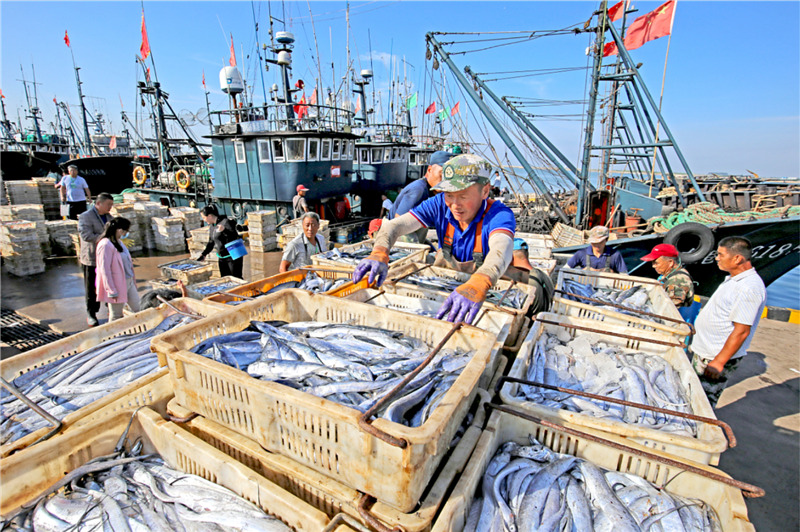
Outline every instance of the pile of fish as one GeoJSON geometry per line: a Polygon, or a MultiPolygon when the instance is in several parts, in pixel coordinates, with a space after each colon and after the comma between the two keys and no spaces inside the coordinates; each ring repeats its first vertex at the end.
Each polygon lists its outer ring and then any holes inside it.
{"type": "MultiPolygon", "coordinates": [[[[362,244],[360,247],[346,251],[336,248],[318,255],[320,258],[351,265],[356,265],[362,260],[368,257],[372,251],[372,245],[362,244]]],[[[404,258],[417,251],[413,249],[395,247],[390,250],[389,257],[390,263],[404,258]]]]}
{"type": "Polygon", "coordinates": [[[211,284],[205,284],[202,286],[195,285],[191,287],[191,289],[201,295],[205,296],[210,295],[233,288],[240,285],[242,283],[227,280],[211,284]]]}
{"type": "Polygon", "coordinates": [[[464,531],[589,531],[620,532],[657,531],[661,532],[702,531],[722,532],[722,528],[716,512],[705,501],[677,496],[655,486],[638,476],[603,469],[584,459],[554,452],[530,437],[531,446],[521,446],[513,442],[503,444],[488,465],[483,477],[480,492],[472,504],[464,531]]]}
{"type": "MultiPolygon", "coordinates": [[[[209,338],[198,344],[191,351],[244,371],[253,377],[279,383],[365,412],[399,383],[428,356],[432,348],[418,339],[380,328],[319,322],[261,322],[253,321],[247,330],[209,338]]],[[[412,427],[418,427],[425,422],[470,360],[472,352],[443,348],[404,390],[380,412],[379,416],[412,427]]]]}
{"type": "Polygon", "coordinates": [[[285,532],[291,530],[288,526],[230,490],[195,475],[184,473],[168,466],[158,457],[115,454],[94,459],[68,474],[57,486],[63,486],[53,493],[49,492],[27,506],[27,510],[6,523],[0,522],[0,530],[30,531],[104,530],[117,531],[233,531],[285,532]],[[106,465],[102,470],[95,470],[100,465],[106,465]]]}
{"type": "MultiPolygon", "coordinates": [[[[265,292],[257,294],[255,297],[275,293],[285,289],[296,288],[309,291],[313,293],[324,293],[342,286],[351,280],[348,278],[334,280],[321,278],[314,271],[309,271],[302,281],[288,281],[274,286],[265,292]]],[[[225,303],[233,306],[244,303],[248,300],[232,300],[225,303]]]]}
{"type": "MultiPolygon", "coordinates": [[[[464,283],[460,280],[441,276],[415,274],[404,278],[400,282],[415,285],[425,289],[440,291],[451,293],[464,283]]],[[[522,309],[527,295],[521,290],[513,287],[505,296],[505,290],[490,289],[485,300],[487,303],[498,304],[502,300],[501,306],[512,308],[518,310],[522,309]]]]}
{"type": "Polygon", "coordinates": [[[205,265],[201,264],[190,262],[183,263],[174,265],[171,265],[165,268],[182,271],[188,271],[200,268],[205,265]]]}
{"type": "MultiPolygon", "coordinates": [[[[89,404],[158,369],[158,356],[150,351],[150,340],[155,336],[192,320],[191,318],[175,314],[166,318],[157,326],[144,332],[112,338],[79,353],[54,361],[31,370],[12,380],[12,384],[26,396],[56,418],[61,419],[69,413],[89,404]]],[[[46,420],[5,389],[0,389],[0,444],[10,443],[49,424],[46,420]]]]}
{"type": "Polygon", "coordinates": [[[641,314],[641,310],[653,315],[654,311],[646,287],[637,284],[627,289],[622,289],[607,287],[597,287],[587,284],[583,284],[570,279],[565,279],[562,290],[565,292],[600,301],[600,303],[563,294],[564,298],[605,309],[630,315],[659,323],[664,323],[661,319],[641,314]],[[608,305],[608,303],[625,307],[631,311],[608,305]]]}
{"type": "MultiPolygon", "coordinates": [[[[688,396],[675,369],[661,357],[640,352],[626,353],[619,348],[605,343],[590,334],[578,336],[573,340],[564,329],[560,329],[556,336],[543,332],[535,345],[527,371],[526,380],[557,386],[686,413],[693,413],[688,396]]],[[[636,408],[576,396],[526,385],[519,385],[517,396],[546,407],[561,408],[602,418],[695,437],[697,433],[696,423],[688,419],[636,408]]]]}

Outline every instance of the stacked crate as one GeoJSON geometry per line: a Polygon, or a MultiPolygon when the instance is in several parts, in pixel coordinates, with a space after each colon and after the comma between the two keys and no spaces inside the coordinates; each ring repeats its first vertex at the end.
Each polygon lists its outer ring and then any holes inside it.
{"type": "Polygon", "coordinates": [[[257,252],[275,251],[277,247],[276,220],[276,212],[273,210],[262,210],[247,213],[250,247],[252,251],[257,252]]]}
{"type": "MultiPolygon", "coordinates": [[[[201,227],[190,231],[191,236],[186,240],[190,255],[195,256],[203,252],[207,244],[208,244],[210,227],[201,227]]],[[[212,276],[215,278],[220,277],[220,272],[218,262],[218,258],[214,252],[212,252],[206,257],[205,261],[212,265],[212,276]]]]}
{"type": "MultiPolygon", "coordinates": [[[[284,249],[288,243],[303,232],[302,229],[301,219],[298,218],[285,225],[281,226],[280,233],[277,238],[278,246],[279,248],[284,249]]],[[[330,242],[330,229],[328,220],[321,220],[319,230],[317,232],[323,236],[326,242],[330,242]]]]}
{"type": "Polygon", "coordinates": [[[55,188],[56,182],[55,178],[36,177],[32,180],[37,183],[46,220],[59,220],[62,218],[60,212],[60,195],[58,189],[55,188]]]}
{"type": "Polygon", "coordinates": [[[188,238],[191,236],[191,230],[202,227],[202,220],[199,210],[189,207],[174,207],[169,209],[170,215],[177,217],[182,219],[185,237],[188,238]]]}
{"type": "Polygon", "coordinates": [[[135,209],[135,204],[131,203],[117,203],[111,209],[110,214],[114,217],[122,217],[127,219],[132,223],[128,231],[129,235],[125,240],[126,245],[130,251],[141,251],[143,248],[144,237],[140,221],[140,212],[135,209]]]}
{"type": "Polygon", "coordinates": [[[17,205],[8,205],[0,207],[0,221],[27,221],[34,222],[36,226],[36,231],[43,255],[48,257],[51,253],[51,248],[47,228],[45,225],[45,215],[42,205],[36,204],[19,204],[17,205]]]}
{"type": "Polygon", "coordinates": [[[37,231],[36,222],[24,221],[5,221],[0,223],[0,250],[9,273],[20,277],[45,272],[45,267],[39,238],[37,231]]]}
{"type": "Polygon", "coordinates": [[[163,218],[169,216],[169,211],[168,207],[164,206],[157,202],[146,201],[134,203],[134,207],[139,215],[139,222],[142,235],[142,242],[145,249],[156,249],[156,241],[155,232],[151,223],[151,218],[163,218]]]}
{"type": "Polygon", "coordinates": [[[151,220],[151,225],[154,235],[156,249],[163,252],[173,253],[177,253],[185,251],[186,247],[184,235],[183,223],[181,218],[172,216],[154,217],[151,220]]]}
{"type": "Polygon", "coordinates": [[[125,203],[145,202],[150,202],[150,195],[142,193],[134,192],[125,192],[122,196],[125,203]]]}
{"type": "Polygon", "coordinates": [[[28,204],[41,204],[41,196],[38,184],[32,181],[27,180],[23,181],[5,181],[6,192],[8,203],[13,205],[28,204]]]}
{"type": "Polygon", "coordinates": [[[74,220],[54,220],[45,222],[51,247],[56,255],[77,255],[77,248],[73,239],[73,235],[79,239],[78,230],[78,222],[74,220]]]}

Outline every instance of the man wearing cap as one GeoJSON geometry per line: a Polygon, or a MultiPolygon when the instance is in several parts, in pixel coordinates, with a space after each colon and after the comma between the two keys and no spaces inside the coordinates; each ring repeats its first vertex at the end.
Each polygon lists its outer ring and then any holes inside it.
{"type": "Polygon", "coordinates": [[[297,185],[296,190],[297,194],[293,198],[294,217],[298,218],[309,211],[308,205],[305,197],[305,193],[309,190],[304,185],[300,184],[301,185],[297,185]]]}
{"type": "MultiPolygon", "coordinates": [[[[388,219],[392,220],[409,212],[431,196],[429,189],[439,184],[442,179],[442,165],[453,157],[448,151],[438,151],[431,154],[425,175],[404,188],[395,199],[392,206],[389,210],[388,219]]],[[[425,243],[428,228],[424,227],[411,234],[401,236],[402,241],[425,243]]]]}
{"type": "Polygon", "coordinates": [[[567,265],[570,268],[580,268],[591,271],[611,272],[620,273],[627,273],[628,271],[620,252],[609,249],[605,246],[609,236],[609,231],[607,227],[603,226],[596,226],[590,230],[588,242],[591,245],[578,251],[568,260],[567,265]]]}
{"type": "Polygon", "coordinates": [[[689,306],[693,303],[694,291],[694,283],[688,271],[682,267],[677,248],[669,244],[659,244],[654,247],[650,253],[642,257],[641,260],[651,262],[654,269],[659,275],[658,279],[674,304],[679,308],[689,306]]]}
{"type": "Polygon", "coordinates": [[[367,238],[371,240],[375,237],[376,233],[378,232],[382,225],[383,219],[380,218],[371,220],[368,229],[367,234],[367,238]]]}
{"type": "Polygon", "coordinates": [[[443,164],[442,179],[432,190],[444,192],[422,202],[407,213],[384,223],[377,235],[371,255],[359,263],[352,276],[356,283],[368,273],[370,283],[377,279],[378,287],[384,281],[388,272],[389,251],[399,236],[427,227],[435,227],[440,245],[434,265],[472,274],[470,278],[450,295],[438,310],[437,318],[447,317],[448,321],[471,323],[476,316],[489,290],[511,265],[513,250],[513,239],[516,226],[514,215],[508,207],[489,199],[491,164],[474,154],[461,154],[443,164]]]}

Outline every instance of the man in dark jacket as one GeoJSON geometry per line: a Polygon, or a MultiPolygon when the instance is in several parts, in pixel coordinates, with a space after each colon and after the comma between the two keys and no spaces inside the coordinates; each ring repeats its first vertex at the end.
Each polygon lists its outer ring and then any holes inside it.
{"type": "Polygon", "coordinates": [[[236,229],[236,222],[219,213],[216,205],[206,205],[201,211],[205,221],[210,227],[209,240],[205,249],[196,259],[202,262],[208,254],[214,249],[219,259],[220,276],[224,277],[231,275],[238,278],[242,278],[243,264],[244,257],[233,259],[225,245],[240,239],[240,237],[236,229]]]}
{"type": "Polygon", "coordinates": [[[114,202],[113,196],[105,192],[98,194],[93,205],[85,212],[78,216],[78,230],[80,237],[80,262],[82,266],[86,296],[87,322],[91,328],[99,324],[96,316],[101,306],[97,298],[95,285],[96,281],[96,259],[95,254],[97,242],[103,237],[105,224],[110,218],[109,214],[114,202]]]}

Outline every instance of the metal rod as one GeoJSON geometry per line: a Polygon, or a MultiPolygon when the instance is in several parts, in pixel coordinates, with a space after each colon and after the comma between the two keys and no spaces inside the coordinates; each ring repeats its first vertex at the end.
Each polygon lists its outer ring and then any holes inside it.
{"type": "Polygon", "coordinates": [[[46,434],[34,442],[33,445],[48,439],[60,431],[63,425],[62,422],[43,409],[36,403],[30,399],[9,382],[2,378],[0,378],[0,385],[12,394],[47,421],[47,422],[54,427],[46,434]]]}
{"type": "Polygon", "coordinates": [[[636,449],[564,426],[553,423],[524,412],[501,405],[490,403],[485,403],[485,408],[492,408],[533,422],[548,428],[609,446],[618,450],[655,461],[727,484],[741,490],[744,496],[750,498],[756,498],[764,496],[765,492],[762,488],[715,473],[664,456],[656,455],[646,451],[636,449]]]}
{"type": "Polygon", "coordinates": [[[400,281],[408,277],[416,274],[432,266],[432,264],[427,264],[427,265],[399,277],[391,279],[390,283],[395,283],[400,281]]]}
{"type": "Polygon", "coordinates": [[[184,417],[180,417],[176,416],[171,413],[167,412],[167,416],[169,421],[177,423],[187,423],[195,418],[200,414],[192,412],[188,415],[184,417]]]}
{"type": "MultiPolygon", "coordinates": [[[[618,281],[620,280],[624,281],[628,281],[628,280],[606,275],[602,275],[594,273],[590,271],[581,271],[580,273],[574,274],[569,272],[565,272],[566,275],[584,276],[589,276],[600,279],[606,279],[618,281]]],[[[634,282],[641,284],[646,284],[661,285],[661,283],[657,281],[641,280],[638,279],[634,282]]]]}
{"type": "Polygon", "coordinates": [[[682,341],[678,343],[668,342],[660,340],[650,339],[603,330],[586,327],[560,322],[541,319],[538,317],[535,319],[541,323],[550,324],[573,329],[580,330],[619,337],[639,341],[674,347],[687,348],[686,344],[682,341]]]}
{"type": "Polygon", "coordinates": [[[245,300],[253,300],[257,298],[253,297],[252,297],[241,294],[237,294],[230,292],[225,291],[221,291],[216,294],[228,295],[226,296],[228,296],[245,300]]]}
{"type": "Polygon", "coordinates": [[[550,385],[534,381],[530,381],[508,376],[504,376],[499,381],[495,390],[499,390],[504,382],[510,382],[528,385],[538,387],[569,394],[598,400],[652,411],[702,422],[720,427],[724,432],[730,448],[736,447],[737,441],[730,425],[720,420],[662,408],[639,403],[618,399],[612,397],[585,392],[568,388],[564,388],[550,385]]]}
{"type": "Polygon", "coordinates": [[[669,317],[623,306],[619,304],[607,302],[573,293],[558,289],[554,291],[564,295],[571,296],[608,306],[622,309],[639,314],[657,318],[677,323],[680,325],[686,325],[689,327],[689,331],[688,335],[692,336],[697,333],[693,325],[683,320],[669,317]]]}
{"type": "Polygon", "coordinates": [[[422,363],[406,376],[399,384],[380,399],[367,411],[359,417],[358,424],[362,429],[376,437],[392,445],[405,449],[409,443],[404,439],[395,437],[371,425],[371,417],[377,412],[418,375],[433,359],[447,342],[465,323],[459,322],[454,324],[450,330],[436,346],[422,363]]]}
{"type": "Polygon", "coordinates": [[[380,290],[378,293],[364,301],[364,303],[366,303],[384,294],[385,292],[385,290],[380,290]]]}
{"type": "Polygon", "coordinates": [[[180,314],[198,319],[204,318],[205,316],[195,313],[187,311],[182,310],[175,306],[167,300],[161,296],[157,295],[157,299],[164,304],[165,304],[175,312],[180,314]]]}
{"type": "Polygon", "coordinates": [[[369,504],[375,502],[375,499],[371,496],[367,494],[363,494],[359,499],[357,507],[358,514],[367,522],[367,524],[378,532],[402,532],[402,529],[398,527],[392,528],[387,527],[384,523],[377,519],[366,507],[369,504]]]}

